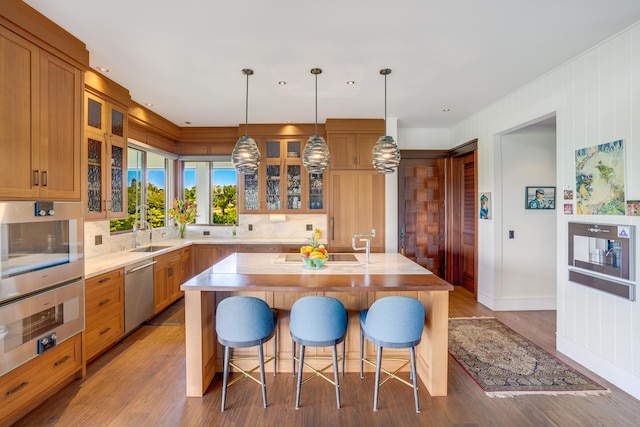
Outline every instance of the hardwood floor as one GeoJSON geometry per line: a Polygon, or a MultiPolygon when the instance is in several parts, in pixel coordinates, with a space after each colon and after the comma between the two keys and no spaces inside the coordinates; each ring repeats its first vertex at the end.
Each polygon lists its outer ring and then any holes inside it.
{"type": "Polygon", "coordinates": [[[555,311],[521,312],[494,312],[475,302],[472,294],[459,286],[451,294],[450,317],[479,316],[493,316],[569,364],[612,390],[605,396],[561,396],[533,395],[502,399],[486,397],[483,392],[453,359],[449,357],[449,396],[431,398],[423,385],[419,390],[421,413],[415,414],[412,389],[392,380],[380,387],[379,412],[372,412],[374,374],[367,374],[363,381],[354,373],[341,378],[342,409],[336,409],[334,388],[331,384],[317,379],[307,383],[302,387],[301,408],[295,411],[295,380],[290,374],[267,375],[268,408],[262,409],[260,386],[245,379],[229,388],[227,400],[227,411],[220,413],[221,380],[215,379],[204,398],[186,398],[185,390],[184,326],[143,326],[89,366],[87,376],[82,380],[75,381],[19,421],[16,426],[281,426],[481,426],[640,426],[640,402],[555,351],[555,311]]]}

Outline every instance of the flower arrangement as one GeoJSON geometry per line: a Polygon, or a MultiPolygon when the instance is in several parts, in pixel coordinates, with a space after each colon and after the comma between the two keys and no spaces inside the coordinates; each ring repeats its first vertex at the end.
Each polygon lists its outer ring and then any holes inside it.
{"type": "Polygon", "coordinates": [[[197,207],[196,203],[190,203],[186,200],[181,200],[175,199],[173,203],[173,207],[168,211],[170,218],[174,219],[176,224],[179,228],[181,238],[184,238],[187,223],[193,223],[197,215],[197,207]]]}

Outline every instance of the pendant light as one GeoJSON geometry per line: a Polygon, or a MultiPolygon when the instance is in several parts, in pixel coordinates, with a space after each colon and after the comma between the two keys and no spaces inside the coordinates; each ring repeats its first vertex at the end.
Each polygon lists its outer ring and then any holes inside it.
{"type": "Polygon", "coordinates": [[[254,139],[248,136],[248,96],[249,76],[254,74],[252,69],[243,69],[241,72],[247,76],[246,88],[245,119],[245,135],[239,138],[232,152],[232,162],[237,172],[243,174],[252,174],[257,172],[261,157],[258,147],[254,139]]]}
{"type": "Polygon", "coordinates": [[[311,72],[315,77],[315,134],[310,137],[304,149],[302,157],[302,163],[309,173],[318,174],[322,173],[329,166],[330,158],[329,150],[323,137],[318,135],[317,116],[317,76],[323,71],[318,68],[312,68],[311,72]]]}
{"type": "MultiPolygon", "coordinates": [[[[392,136],[385,135],[380,137],[374,146],[372,152],[372,164],[378,173],[386,174],[395,172],[400,162],[400,152],[392,136]]],[[[384,115],[385,127],[385,133],[387,133],[386,124],[387,111],[386,104],[386,87],[387,89],[386,81],[387,75],[391,73],[391,69],[387,68],[380,70],[380,74],[385,76],[385,111],[384,115]]]]}

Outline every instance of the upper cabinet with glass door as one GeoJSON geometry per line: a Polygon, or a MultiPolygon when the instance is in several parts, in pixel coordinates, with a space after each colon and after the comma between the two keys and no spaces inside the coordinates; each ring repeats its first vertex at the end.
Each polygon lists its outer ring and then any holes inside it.
{"type": "Polygon", "coordinates": [[[305,142],[301,139],[284,139],[268,138],[258,143],[262,156],[261,164],[257,174],[243,175],[240,181],[240,213],[321,213],[325,211],[324,194],[324,179],[323,174],[308,174],[302,165],[301,156],[305,142]]]}
{"type": "Polygon", "coordinates": [[[83,149],[86,161],[86,206],[85,219],[112,219],[125,218],[127,214],[126,169],[127,165],[127,107],[108,100],[88,88],[85,92],[85,121],[84,126],[85,141],[83,149]]]}
{"type": "Polygon", "coordinates": [[[127,153],[126,130],[126,109],[115,105],[100,98],[86,91],[85,96],[86,103],[85,108],[86,119],[85,128],[85,144],[87,167],[87,198],[85,219],[126,218],[126,164],[127,153]]]}

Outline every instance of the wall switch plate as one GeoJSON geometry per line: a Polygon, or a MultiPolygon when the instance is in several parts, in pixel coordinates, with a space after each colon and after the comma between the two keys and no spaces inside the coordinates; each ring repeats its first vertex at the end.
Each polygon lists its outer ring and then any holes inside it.
{"type": "Polygon", "coordinates": [[[253,231],[253,224],[248,224],[248,231],[253,231]]]}
{"type": "Polygon", "coordinates": [[[313,225],[311,224],[306,224],[306,231],[313,231],[313,225]]]}
{"type": "Polygon", "coordinates": [[[203,235],[205,236],[209,236],[210,235],[210,231],[206,230],[208,231],[203,231],[203,235]]]}
{"type": "Polygon", "coordinates": [[[95,238],[95,245],[101,245],[103,243],[102,240],[102,235],[96,235],[95,238]]]}
{"type": "Polygon", "coordinates": [[[514,235],[515,234],[514,230],[509,230],[509,239],[513,239],[515,238],[514,235]]]}

